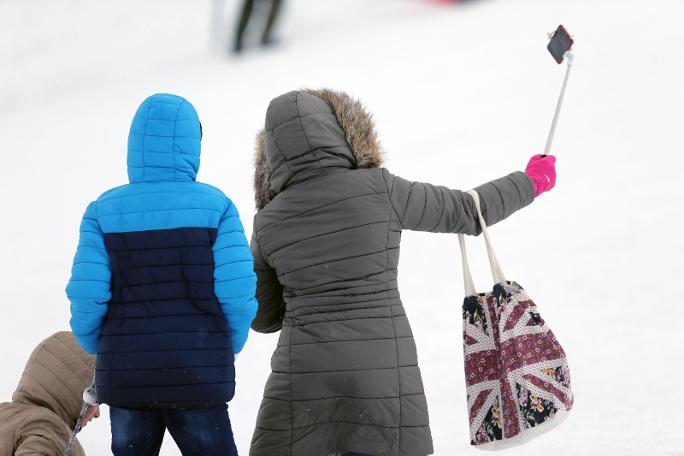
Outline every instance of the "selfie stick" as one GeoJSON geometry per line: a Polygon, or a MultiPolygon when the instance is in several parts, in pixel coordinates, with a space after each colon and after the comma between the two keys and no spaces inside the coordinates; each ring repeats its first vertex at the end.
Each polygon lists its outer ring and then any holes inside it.
{"type": "Polygon", "coordinates": [[[570,72],[573,63],[574,53],[572,49],[566,51],[562,58],[567,62],[567,67],[564,80],[557,103],[552,123],[547,139],[545,148],[542,156],[548,155],[550,151],[558,120],[560,111],[565,93],[570,72]]]}
{"type": "Polygon", "coordinates": [[[83,394],[83,404],[78,418],[74,427],[70,434],[64,454],[64,456],[71,456],[74,446],[77,434],[81,431],[83,420],[89,407],[98,403],[96,393],[95,379],[93,376],[93,381],[91,385],[87,387],[83,394]]]}
{"type": "Polygon", "coordinates": [[[87,411],[89,404],[85,403],[82,406],[80,413],[75,425],[74,429],[71,431],[64,454],[64,456],[71,456],[75,442],[77,433],[80,432],[81,428],[82,421],[87,411]]]}

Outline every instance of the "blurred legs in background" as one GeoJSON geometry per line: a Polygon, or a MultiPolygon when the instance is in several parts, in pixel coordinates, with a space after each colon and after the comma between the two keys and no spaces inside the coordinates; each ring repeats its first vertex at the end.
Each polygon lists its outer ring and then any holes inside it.
{"type": "Polygon", "coordinates": [[[267,46],[274,42],[272,34],[273,28],[281,8],[282,0],[244,0],[239,18],[233,50],[238,53],[243,49],[245,33],[254,16],[257,16],[264,21],[263,30],[260,37],[262,45],[267,46]],[[253,13],[256,2],[256,14],[253,13]],[[268,12],[265,11],[268,6],[268,12]]]}
{"type": "Polygon", "coordinates": [[[271,0],[272,3],[265,27],[261,39],[262,45],[269,45],[273,43],[272,30],[277,18],[281,8],[282,0],[271,0]]]}

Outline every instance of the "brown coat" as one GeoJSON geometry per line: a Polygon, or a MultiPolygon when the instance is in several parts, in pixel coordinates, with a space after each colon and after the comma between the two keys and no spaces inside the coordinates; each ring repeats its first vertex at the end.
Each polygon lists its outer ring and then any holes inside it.
{"type": "MultiPolygon", "coordinates": [[[[92,381],[95,357],[87,354],[80,348],[71,332],[58,332],[49,337],[38,345],[31,354],[11,402],[0,404],[0,455],[63,455],[71,431],[78,417],[82,404],[82,392],[92,381]]],[[[75,456],[86,455],[77,441],[71,453],[75,456]]]]}

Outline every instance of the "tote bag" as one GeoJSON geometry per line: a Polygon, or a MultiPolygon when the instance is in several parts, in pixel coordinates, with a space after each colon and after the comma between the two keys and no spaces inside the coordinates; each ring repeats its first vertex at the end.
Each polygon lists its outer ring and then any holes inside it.
{"type": "Polygon", "coordinates": [[[492,291],[477,293],[469,267],[463,234],[459,234],[466,296],[463,305],[463,327],[464,357],[471,444],[480,449],[497,450],[519,445],[553,428],[565,419],[573,404],[569,370],[565,352],[540,314],[535,304],[519,284],[506,280],[492,246],[491,241],[480,207],[479,195],[474,191],[468,191],[474,200],[483,234],[495,285],[492,291]]]}

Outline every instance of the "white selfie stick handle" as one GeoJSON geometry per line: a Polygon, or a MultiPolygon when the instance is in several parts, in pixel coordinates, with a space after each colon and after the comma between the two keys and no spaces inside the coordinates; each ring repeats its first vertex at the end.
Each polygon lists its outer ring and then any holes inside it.
{"type": "Polygon", "coordinates": [[[573,62],[574,54],[572,49],[566,52],[563,57],[567,64],[567,67],[565,77],[557,103],[554,116],[548,136],[543,154],[544,156],[550,153],[551,146],[555,132],[563,100],[567,85],[568,79],[573,62]]]}

